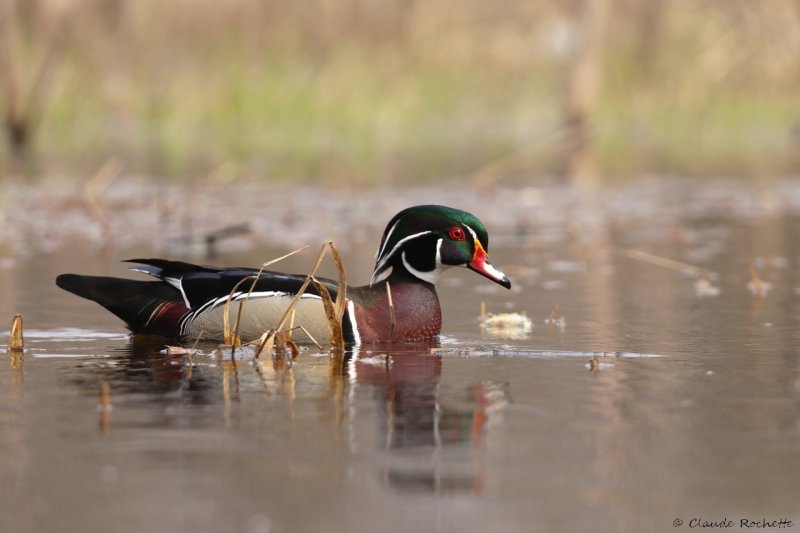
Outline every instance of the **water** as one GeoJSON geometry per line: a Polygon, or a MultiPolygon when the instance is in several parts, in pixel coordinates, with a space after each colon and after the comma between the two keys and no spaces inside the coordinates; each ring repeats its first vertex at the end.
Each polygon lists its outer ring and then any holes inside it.
{"type": "MultiPolygon", "coordinates": [[[[800,523],[800,356],[797,325],[800,318],[800,226],[792,183],[776,195],[736,189],[657,186],[613,193],[592,210],[560,191],[499,192],[481,206],[479,193],[439,193],[443,202],[466,207],[488,219],[493,261],[515,281],[510,293],[467,271],[448,272],[439,287],[445,323],[439,344],[394,345],[388,366],[385,346],[361,347],[339,368],[315,349],[304,351],[293,365],[244,357],[234,366],[211,344],[200,344],[194,356],[161,354],[162,343],[128,337],[117,320],[99,307],[54,288],[54,275],[68,271],[125,275],[120,258],[165,254],[159,245],[120,236],[116,249],[98,252],[99,234],[80,225],[80,214],[67,209],[64,220],[74,220],[74,232],[47,239],[43,223],[9,238],[0,273],[0,317],[22,312],[26,322],[26,350],[22,358],[3,351],[0,383],[0,531],[243,531],[671,531],[688,528],[691,520],[790,519],[800,523]],[[481,300],[491,312],[525,312],[535,324],[527,335],[493,335],[477,325],[481,300]],[[718,294],[696,287],[694,276],[629,255],[633,249],[705,268],[718,294]],[[747,261],[772,288],[765,296],[751,294],[747,261]],[[100,380],[109,383],[111,410],[101,409],[100,380]]],[[[360,210],[337,227],[351,281],[366,281],[385,216],[369,216],[360,210]]],[[[218,264],[255,265],[297,247],[261,234],[221,243],[218,264]]],[[[315,225],[290,224],[312,244],[330,235],[315,225]]],[[[302,273],[313,260],[311,252],[286,260],[283,269],[302,273]]],[[[321,218],[343,212],[335,197],[321,218]]],[[[418,191],[388,201],[412,203],[418,191]]],[[[170,257],[193,260],[189,247],[170,257]]],[[[24,220],[15,210],[6,220],[24,220]]]]}

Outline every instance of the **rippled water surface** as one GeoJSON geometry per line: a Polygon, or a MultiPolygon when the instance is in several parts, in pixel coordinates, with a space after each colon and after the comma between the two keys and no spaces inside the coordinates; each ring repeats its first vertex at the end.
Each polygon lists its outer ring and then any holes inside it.
{"type": "MultiPolygon", "coordinates": [[[[22,213],[6,206],[7,235],[0,253],[0,318],[23,313],[27,348],[21,356],[3,348],[0,386],[0,531],[128,532],[137,531],[245,532],[336,531],[675,531],[675,520],[739,518],[800,521],[800,221],[794,184],[775,191],[662,186],[615,192],[588,206],[563,191],[512,190],[487,193],[426,190],[370,193],[369,208],[347,209],[347,195],[329,195],[309,210],[293,210],[308,190],[294,196],[294,204],[209,222],[202,209],[216,210],[217,194],[200,192],[191,207],[177,202],[170,209],[147,202],[176,192],[145,189],[131,205],[129,188],[109,193],[110,226],[104,230],[81,208],[54,193],[22,213]],[[447,272],[439,287],[444,317],[443,337],[436,343],[395,345],[388,363],[386,345],[354,348],[340,364],[315,348],[303,351],[293,365],[268,358],[256,362],[244,351],[235,365],[212,344],[199,344],[193,356],[164,354],[159,339],[132,339],[105,310],[57,289],[52,279],[63,271],[127,276],[120,259],[154,255],[226,265],[256,265],[300,246],[333,237],[341,247],[352,282],[366,283],[383,224],[398,207],[432,201],[467,208],[485,220],[492,238],[491,256],[515,283],[509,292],[468,271],[447,272]],[[482,301],[490,312],[524,312],[534,322],[530,333],[484,331],[477,322],[482,301]],[[249,220],[252,233],[220,241],[215,258],[205,259],[204,241],[186,237],[249,220]],[[110,409],[101,408],[100,382],[108,383],[110,409]],[[748,263],[757,271],[763,289],[754,286],[748,263]]],[[[275,266],[288,271],[307,272],[315,254],[311,250],[275,266]]]]}

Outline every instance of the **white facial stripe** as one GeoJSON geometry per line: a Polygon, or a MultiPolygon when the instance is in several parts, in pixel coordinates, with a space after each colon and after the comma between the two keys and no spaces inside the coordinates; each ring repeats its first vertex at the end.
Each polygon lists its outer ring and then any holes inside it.
{"type": "Polygon", "coordinates": [[[376,266],[370,284],[371,285],[374,283],[377,276],[385,266],[388,261],[403,244],[408,241],[412,239],[432,233],[431,231],[425,231],[415,234],[411,235],[400,240],[392,249],[388,254],[384,255],[380,262],[376,266]]]}
{"type": "Polygon", "coordinates": [[[376,255],[376,259],[380,258],[382,255],[388,242],[389,242],[390,238],[400,221],[399,219],[391,228],[386,235],[381,247],[378,251],[376,255]]]}
{"type": "MultiPolygon", "coordinates": [[[[474,242],[479,242],[479,240],[475,231],[468,225],[464,224],[464,225],[471,234],[473,238],[474,242]]],[[[483,243],[480,244],[483,245],[483,243]]]]}
{"type": "Polygon", "coordinates": [[[386,263],[386,262],[399,248],[403,244],[408,241],[412,239],[432,233],[431,231],[424,231],[419,233],[408,236],[400,240],[392,249],[389,253],[384,256],[380,263],[381,266],[386,263]]]}
{"type": "Polygon", "coordinates": [[[393,266],[389,266],[382,271],[377,275],[373,275],[372,280],[371,278],[370,286],[381,281],[382,281],[390,276],[393,270],[393,266]]]}

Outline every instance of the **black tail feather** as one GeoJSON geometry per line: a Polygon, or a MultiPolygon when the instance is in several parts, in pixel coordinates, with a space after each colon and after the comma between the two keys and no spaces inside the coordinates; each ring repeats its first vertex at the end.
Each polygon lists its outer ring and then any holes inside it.
{"type": "MultiPolygon", "coordinates": [[[[155,312],[168,303],[174,302],[182,305],[183,300],[178,290],[168,284],[158,281],[143,281],[109,277],[62,274],[56,278],[57,286],[72,293],[100,304],[115,315],[123,320],[133,333],[161,333],[150,326],[161,326],[150,322],[155,312]]],[[[175,330],[168,333],[173,334],[175,330]]]]}

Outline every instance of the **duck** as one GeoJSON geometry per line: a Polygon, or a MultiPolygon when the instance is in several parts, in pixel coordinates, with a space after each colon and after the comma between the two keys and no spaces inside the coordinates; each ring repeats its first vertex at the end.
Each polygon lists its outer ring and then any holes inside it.
{"type": "MultiPolygon", "coordinates": [[[[346,288],[342,328],[345,342],[355,345],[372,342],[429,340],[440,336],[442,321],[441,307],[435,286],[443,272],[454,267],[465,267],[508,289],[512,287],[509,278],[494,266],[488,255],[489,237],[484,224],[469,212],[441,205],[418,205],[401,210],[387,223],[377,251],[375,264],[369,284],[346,288]]],[[[238,331],[242,341],[255,340],[278,323],[306,280],[306,276],[247,268],[222,268],[157,258],[124,260],[135,265],[128,269],[157,279],[145,280],[61,273],[56,279],[57,286],[78,296],[96,302],[121,319],[133,335],[151,335],[183,339],[220,340],[224,338],[225,303],[231,296],[230,317],[236,317],[243,304],[238,331]],[[237,284],[248,276],[256,282],[249,296],[251,281],[237,284]]],[[[328,324],[320,291],[309,284],[296,305],[294,324],[305,327],[292,333],[296,343],[327,342],[328,324]]],[[[339,283],[320,277],[319,281],[336,299],[339,283]]]]}

